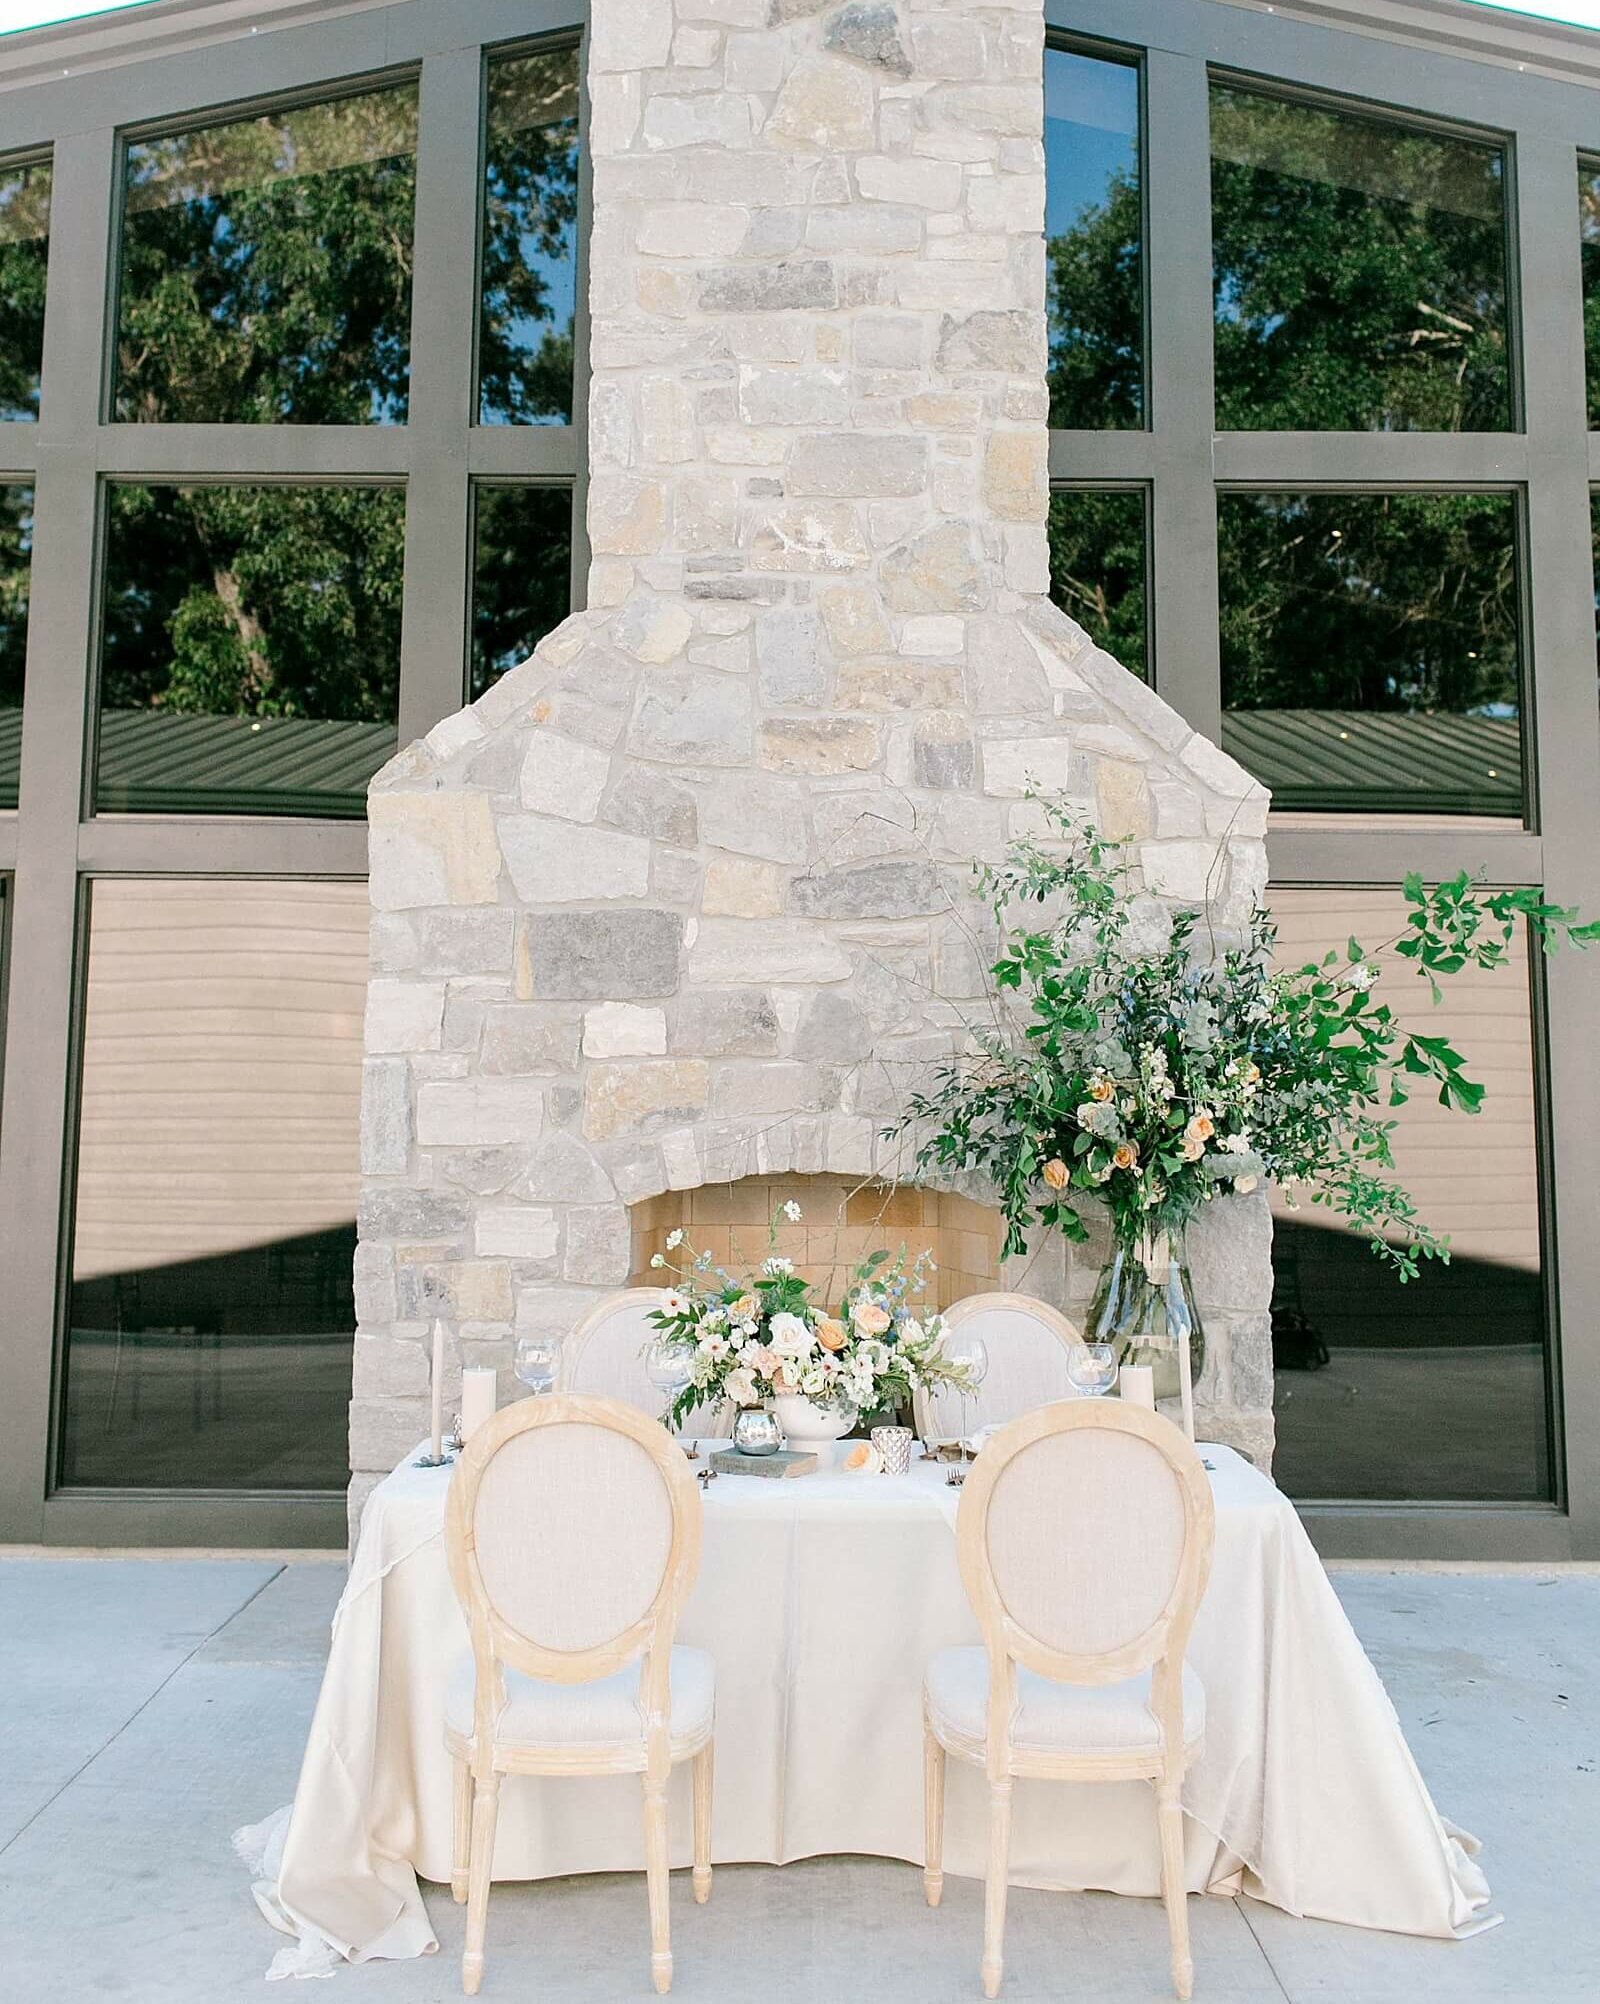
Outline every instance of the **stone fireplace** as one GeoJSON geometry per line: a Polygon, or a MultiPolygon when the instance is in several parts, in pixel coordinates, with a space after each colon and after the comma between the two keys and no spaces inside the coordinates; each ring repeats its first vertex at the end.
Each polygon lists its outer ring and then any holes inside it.
{"type": "MultiPolygon", "coordinates": [[[[395,757],[370,791],[372,934],[351,1453],[353,1506],[425,1428],[428,1329],[444,1319],[453,1362],[508,1364],[517,1329],[566,1325],[639,1269],[641,1247],[684,1217],[718,1230],[797,1178],[816,1179],[814,1214],[904,1206],[886,1240],[951,1233],[959,1279],[1022,1288],[1081,1311],[1104,1248],[1051,1245],[1000,1273],[984,1193],[900,1190],[908,1164],[882,1134],[906,1094],[981,1010],[989,940],[970,867],[1037,823],[1028,785],[1066,793],[1136,850],[1150,924],[1209,895],[1223,930],[1241,921],[1265,883],[1265,793],[1052,605],[1047,593],[1041,6],[763,0],[594,0],[589,48],[593,185],[588,602],[485,695],[395,757]]],[[[1214,1204],[1191,1248],[1212,1346],[1199,1399],[1207,1434],[1270,1456],[1270,1231],[1263,1199],[1214,1204]]]]}

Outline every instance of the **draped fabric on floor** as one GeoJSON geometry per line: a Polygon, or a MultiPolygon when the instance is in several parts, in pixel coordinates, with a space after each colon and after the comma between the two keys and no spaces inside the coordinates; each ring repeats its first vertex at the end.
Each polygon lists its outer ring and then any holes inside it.
{"type": "MultiPolygon", "coordinates": [[[[921,1682],[929,1655],[979,1638],[958,1577],[953,1530],[958,1498],[936,1465],[916,1463],[905,1479],[822,1473],[790,1482],[724,1476],[706,1493],[703,1567],[677,1638],[716,1659],[718,1749],[712,1853],[719,1864],[856,1852],[922,1862],[921,1682]]],[[[1412,1758],[1394,1712],[1287,1498],[1232,1450],[1206,1447],[1218,1513],[1214,1567],[1188,1656],[1206,1691],[1206,1748],[1184,1784],[1190,1889],[1249,1893],[1299,1915],[1443,1938],[1493,1924],[1474,1841],[1440,1819],[1412,1758]]],[[[411,1957],[436,1946],[416,1880],[449,1881],[452,1795],[442,1722],[450,1667],[467,1640],[446,1572],[442,1528],[448,1472],[416,1468],[410,1456],[370,1497],[293,1806],[241,1836],[266,1916],[298,1941],[276,1964],[282,1975],[327,1968],[334,1958],[411,1957]]],[[[1145,1785],[1017,1783],[1011,1874],[1014,1884],[1156,1896],[1160,1870],[1152,1794],[1145,1785]]],[[[637,1780],[509,1779],[502,1792],[494,1876],[503,1880],[643,1868],[637,1780]]],[[[954,1762],[949,1773],[945,1871],[982,1876],[986,1813],[982,1774],[954,1762]]],[[[688,1771],[673,1775],[672,1864],[689,1863],[688,1771]]]]}

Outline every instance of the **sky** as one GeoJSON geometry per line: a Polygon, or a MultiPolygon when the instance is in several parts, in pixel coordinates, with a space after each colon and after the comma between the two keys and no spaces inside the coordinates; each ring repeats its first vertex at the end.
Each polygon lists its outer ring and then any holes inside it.
{"type": "MultiPolygon", "coordinates": [[[[0,33],[145,3],[142,0],[91,0],[0,0],[0,33]]],[[[1473,4],[1600,28],[1600,0],[1473,0],[1473,4]]]]}

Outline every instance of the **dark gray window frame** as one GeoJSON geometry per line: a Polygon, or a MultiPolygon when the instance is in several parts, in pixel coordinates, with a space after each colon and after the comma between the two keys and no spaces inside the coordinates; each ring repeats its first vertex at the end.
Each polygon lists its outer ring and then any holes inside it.
{"type": "Polygon", "coordinates": [[[301,1545],[344,1542],[343,1495],[55,1491],[56,1393],[69,1250],[86,884],[101,875],[361,880],[367,840],[360,822],[87,814],[83,807],[94,733],[103,495],[108,481],[273,481],[401,485],[407,494],[399,717],[403,744],[462,703],[469,617],[471,487],[475,479],[570,486],[574,492],[573,605],[581,605],[588,561],[583,526],[587,338],[581,264],[589,197],[586,161],[580,184],[580,272],[574,422],[569,426],[478,426],[475,387],[485,68],[493,57],[582,33],[583,0],[410,0],[44,83],[0,97],[0,159],[51,156],[54,174],[40,418],[0,424],[0,475],[34,484],[35,533],[18,810],[0,815],[0,873],[8,879],[9,993],[0,1136],[0,1266],[7,1320],[0,1346],[0,1540],[58,1543],[301,1545]],[[404,426],[154,425],[110,422],[107,404],[123,150],[126,139],[391,82],[409,74],[420,78],[409,420],[404,426]]]}
{"type": "MultiPolygon", "coordinates": [[[[1600,906],[1600,758],[1588,490],[1600,477],[1600,433],[1586,436],[1576,175],[1579,155],[1600,155],[1600,97],[1592,87],[1207,0],[1045,0],[1051,33],[1088,52],[1142,56],[1145,81],[1144,187],[1149,404],[1145,431],[1054,432],[1050,446],[1051,480],[1080,487],[1147,482],[1151,492],[1147,620],[1154,685],[1199,729],[1215,738],[1221,723],[1215,499],[1218,489],[1506,489],[1517,495],[1524,604],[1524,754],[1531,781],[1528,826],[1464,831],[1424,820],[1405,830],[1364,825],[1359,816],[1282,818],[1268,831],[1273,883],[1298,887],[1386,886],[1409,867],[1437,877],[1482,864],[1495,884],[1541,883],[1560,902],[1600,906]],[[1214,76],[1313,101],[1384,111],[1429,128],[1502,138],[1506,147],[1515,432],[1470,434],[1218,432],[1214,431],[1208,86],[1214,76]]],[[[1600,1245],[1582,1210],[1600,1175],[1600,1091],[1591,1058],[1598,1016],[1592,969],[1572,953],[1537,968],[1533,1024],[1557,1501],[1544,1506],[1309,1505],[1305,1513],[1320,1547],[1339,1555],[1556,1559],[1600,1553],[1600,1349],[1585,1334],[1600,1321],[1600,1245]]]]}

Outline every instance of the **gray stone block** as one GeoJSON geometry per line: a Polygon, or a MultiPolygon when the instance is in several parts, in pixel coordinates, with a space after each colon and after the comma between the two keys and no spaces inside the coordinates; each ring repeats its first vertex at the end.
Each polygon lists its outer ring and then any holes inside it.
{"type": "Polygon", "coordinates": [[[942,869],[920,858],[887,858],[845,866],[794,879],[789,888],[789,909],[804,916],[823,919],[900,918],[932,914],[949,908],[952,898],[942,869]]]}
{"type": "Polygon", "coordinates": [[[670,1048],[683,1055],[713,1057],[737,1055],[776,1056],[779,1049],[779,1024],[771,998],[766,989],[699,990],[683,997],[674,1014],[670,1048]]]}
{"type": "Polygon", "coordinates": [[[714,671],[663,670],[651,675],[641,688],[628,737],[629,749],[637,756],[681,763],[722,765],[746,762],[751,753],[753,722],[751,693],[747,684],[714,671]]]}
{"type": "Polygon", "coordinates": [[[677,990],[683,922],[677,913],[655,908],[529,914],[527,921],[528,950],[534,995],[558,999],[617,1000],[668,995],[677,990]]]}
{"type": "Polygon", "coordinates": [[[853,0],[829,19],[824,28],[823,47],[879,67],[901,78],[911,75],[911,58],[901,38],[895,7],[883,4],[860,4],[860,0],[853,0]]]}

